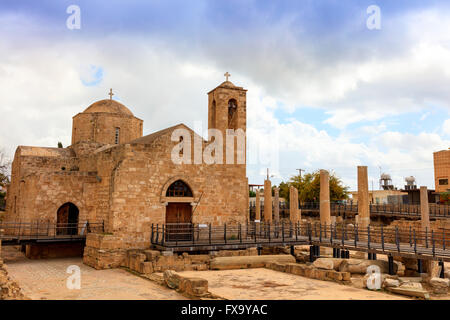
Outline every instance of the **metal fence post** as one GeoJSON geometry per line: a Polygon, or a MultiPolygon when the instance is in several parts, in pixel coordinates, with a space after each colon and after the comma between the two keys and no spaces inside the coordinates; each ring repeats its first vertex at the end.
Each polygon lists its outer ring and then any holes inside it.
{"type": "Polygon", "coordinates": [[[157,223],[156,232],[156,243],[158,243],[159,237],[159,226],[157,223]]]}
{"type": "Polygon", "coordinates": [[[331,222],[330,225],[330,244],[333,244],[333,230],[331,222]]]}
{"type": "Polygon", "coordinates": [[[153,245],[154,237],[154,227],[153,229],[154,224],[152,222],[151,231],[151,242],[153,245]]]}
{"type": "Polygon", "coordinates": [[[434,231],[433,228],[431,232],[432,244],[432,252],[434,258],[435,256],[435,242],[434,235],[434,231]]]}
{"type": "Polygon", "coordinates": [[[415,228],[413,231],[414,245],[414,251],[417,255],[417,244],[416,237],[415,228]]]}
{"type": "Polygon", "coordinates": [[[307,230],[309,242],[311,245],[312,241],[312,228],[310,223],[308,223],[307,226],[307,230]]]}
{"type": "Polygon", "coordinates": [[[409,242],[411,248],[412,246],[411,231],[412,228],[410,225],[409,230],[409,242]]]}
{"type": "Polygon", "coordinates": [[[212,226],[210,222],[209,225],[209,236],[208,234],[209,239],[209,243],[211,246],[212,240],[212,226]]]}
{"type": "Polygon", "coordinates": [[[441,267],[440,269],[440,273],[439,277],[441,278],[445,278],[445,272],[444,261],[442,260],[439,261],[439,266],[441,267]]]}
{"type": "Polygon", "coordinates": [[[399,236],[398,227],[396,227],[396,243],[398,251],[399,253],[400,251],[400,241],[399,236]]]}
{"type": "Polygon", "coordinates": [[[445,229],[443,229],[443,250],[445,250],[445,244],[446,246],[445,239],[445,229]]]}
{"type": "Polygon", "coordinates": [[[389,275],[395,275],[394,271],[394,267],[393,267],[394,265],[393,256],[391,255],[388,256],[388,261],[389,275]]]}
{"type": "Polygon", "coordinates": [[[227,237],[226,239],[227,232],[226,223],[224,223],[224,241],[226,245],[227,241],[227,237]]]}
{"type": "Polygon", "coordinates": [[[322,242],[322,227],[320,223],[319,228],[319,242],[322,242]]]}
{"type": "Polygon", "coordinates": [[[241,223],[239,223],[239,235],[240,243],[242,243],[242,236],[241,223]]]}
{"type": "Polygon", "coordinates": [[[368,238],[367,236],[368,241],[367,245],[369,250],[370,248],[370,226],[367,227],[368,234],[368,238]]]}
{"type": "Polygon", "coordinates": [[[382,247],[382,251],[384,251],[384,232],[383,225],[381,225],[381,237],[382,247]]]}

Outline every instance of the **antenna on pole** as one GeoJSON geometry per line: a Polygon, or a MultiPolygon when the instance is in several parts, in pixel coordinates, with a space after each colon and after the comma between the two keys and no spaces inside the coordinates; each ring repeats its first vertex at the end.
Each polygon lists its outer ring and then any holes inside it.
{"type": "Polygon", "coordinates": [[[300,180],[302,177],[302,171],[306,171],[303,169],[295,169],[299,171],[300,180]]]}

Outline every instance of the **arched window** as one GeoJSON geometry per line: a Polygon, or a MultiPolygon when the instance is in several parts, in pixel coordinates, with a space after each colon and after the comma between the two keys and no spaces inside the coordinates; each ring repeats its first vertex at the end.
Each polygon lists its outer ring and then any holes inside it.
{"type": "Polygon", "coordinates": [[[217,101],[213,100],[211,110],[211,123],[210,128],[215,129],[216,129],[216,102],[217,101]]]}
{"type": "Polygon", "coordinates": [[[228,103],[228,128],[233,129],[237,129],[237,101],[234,99],[230,99],[228,103]]]}
{"type": "Polygon", "coordinates": [[[121,128],[117,127],[115,129],[115,144],[119,144],[120,138],[120,129],[121,128]]]}
{"type": "Polygon", "coordinates": [[[177,180],[169,186],[166,193],[166,197],[194,197],[190,188],[186,183],[181,180],[177,180]]]}

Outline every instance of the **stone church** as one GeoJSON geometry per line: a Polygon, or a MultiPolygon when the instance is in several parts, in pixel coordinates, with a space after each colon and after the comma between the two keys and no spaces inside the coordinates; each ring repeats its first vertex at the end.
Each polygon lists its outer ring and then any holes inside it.
{"type": "MultiPolygon", "coordinates": [[[[143,137],[143,121],[135,116],[130,109],[113,99],[110,91],[110,98],[96,102],[73,117],[71,146],[64,148],[18,146],[12,164],[11,183],[8,189],[6,212],[7,221],[39,221],[57,223],[83,223],[87,221],[104,221],[105,231],[102,235],[88,235],[85,253],[85,262],[96,267],[110,267],[116,265],[126,249],[150,247],[151,224],[180,223],[210,223],[214,225],[246,221],[248,209],[248,183],[245,163],[224,164],[188,163],[177,164],[172,161],[171,152],[180,141],[173,141],[172,136],[173,131],[181,128],[189,131],[193,140],[199,136],[182,123],[143,137]]],[[[224,135],[227,129],[246,129],[246,90],[233,84],[227,80],[208,93],[208,127],[220,130],[224,135]]],[[[202,151],[210,142],[200,138],[202,151]]]]}

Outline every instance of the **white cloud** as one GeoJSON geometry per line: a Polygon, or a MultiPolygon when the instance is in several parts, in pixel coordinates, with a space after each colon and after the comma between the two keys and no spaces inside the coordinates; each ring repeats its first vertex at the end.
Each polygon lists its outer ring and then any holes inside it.
{"type": "MultiPolygon", "coordinates": [[[[144,121],[144,135],[182,121],[191,126],[197,119],[206,124],[207,92],[221,82],[225,71],[232,73],[231,81],[248,89],[248,136],[250,144],[263,145],[270,150],[279,149],[279,167],[270,169],[279,177],[288,178],[297,168],[334,170],[347,183],[355,187],[356,165],[368,165],[370,177],[378,177],[379,165],[400,183],[403,176],[415,175],[420,183],[433,188],[432,152],[449,147],[449,140],[434,133],[413,134],[388,131],[385,125],[366,125],[354,131],[343,131],[336,137],[308,123],[294,118],[282,123],[274,116],[280,104],[289,112],[303,106],[324,108],[329,116],[325,123],[344,130],[349,124],[377,120],[411,111],[425,111],[434,104],[450,108],[450,49],[447,45],[450,35],[432,30],[450,30],[449,13],[431,12],[424,16],[409,15],[400,19],[411,31],[408,35],[407,48],[398,53],[362,54],[362,58],[353,58],[353,53],[325,52],[311,43],[302,43],[286,30],[286,24],[271,26],[260,45],[258,35],[248,44],[237,42],[230,53],[229,44],[204,43],[205,47],[193,46],[187,50],[179,43],[171,43],[150,37],[110,35],[93,39],[70,37],[57,42],[47,39],[25,43],[11,38],[10,33],[0,28],[2,58],[0,62],[0,93],[2,100],[0,107],[4,121],[0,127],[0,146],[5,146],[11,155],[17,145],[55,146],[59,140],[66,146],[70,144],[72,117],[96,100],[107,98],[108,90],[112,87],[117,97],[144,121]],[[95,80],[94,74],[82,72],[90,64],[103,67],[103,81],[97,86],[85,87],[79,79],[95,80]],[[357,139],[362,134],[371,138],[363,142],[357,139]],[[280,138],[276,143],[269,139],[274,136],[280,138]]],[[[249,168],[250,182],[260,183],[266,167],[249,168]]],[[[442,126],[442,133],[450,137],[450,118],[442,126]]],[[[371,50],[371,46],[363,45],[355,49],[365,53],[371,50]]]]}
{"type": "Polygon", "coordinates": [[[443,124],[442,129],[444,135],[450,136],[450,119],[446,119],[443,124]]]}

